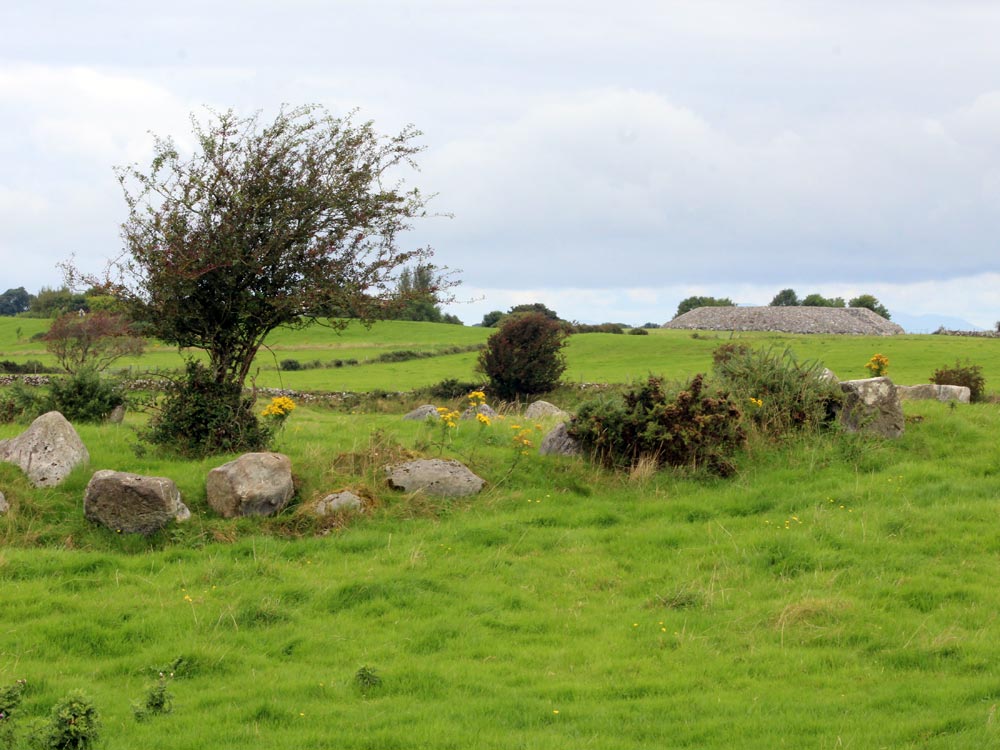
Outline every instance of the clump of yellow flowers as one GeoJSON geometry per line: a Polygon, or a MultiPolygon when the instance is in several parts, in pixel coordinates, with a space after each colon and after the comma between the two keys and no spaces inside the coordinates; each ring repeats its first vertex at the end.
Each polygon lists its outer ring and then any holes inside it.
{"type": "Polygon", "coordinates": [[[884,355],[876,352],[865,366],[870,372],[872,377],[881,377],[885,375],[889,366],[889,359],[884,355]]]}

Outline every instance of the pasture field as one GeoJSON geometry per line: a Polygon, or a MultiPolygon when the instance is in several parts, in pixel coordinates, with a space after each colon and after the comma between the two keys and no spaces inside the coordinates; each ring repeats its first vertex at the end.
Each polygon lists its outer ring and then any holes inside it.
{"type": "MultiPolygon", "coordinates": [[[[677,380],[711,370],[712,352],[720,345],[736,340],[777,349],[791,348],[801,360],[820,360],[842,379],[868,377],[864,365],[875,352],[890,357],[889,376],[901,384],[925,383],[936,368],[967,360],[982,366],[989,390],[1000,384],[1000,339],[922,335],[883,337],[802,335],[761,333],[699,333],[695,339],[690,332],[659,329],[646,336],[579,334],[570,337],[565,350],[568,367],[563,379],[570,383],[629,383],[654,374],[677,380]]],[[[339,333],[322,326],[274,332],[256,360],[255,381],[258,386],[329,392],[401,391],[428,386],[449,377],[471,382],[480,378],[475,372],[476,352],[470,351],[401,362],[369,362],[382,354],[401,351],[440,352],[483,344],[493,329],[402,321],[384,321],[368,329],[356,324],[339,333]],[[317,361],[327,366],[280,372],[279,364],[289,358],[306,365],[317,361]],[[332,361],[353,359],[360,365],[331,366],[332,361]]],[[[55,366],[42,342],[28,340],[32,334],[47,330],[48,321],[0,317],[0,358],[18,362],[36,360],[55,366]]],[[[175,348],[154,343],[142,357],[119,360],[115,367],[133,374],[181,369],[184,360],[175,348]]]]}
{"type": "MultiPolygon", "coordinates": [[[[300,405],[275,445],[292,459],[298,490],[296,501],[277,518],[225,520],[212,517],[204,496],[205,474],[232,456],[185,462],[133,449],[140,414],[120,425],[78,426],[92,459],[57,489],[34,490],[15,467],[0,463],[0,486],[12,508],[0,521],[0,688],[23,677],[29,685],[15,728],[21,741],[35,719],[72,688],[88,692],[103,715],[105,748],[608,748],[1000,748],[1000,586],[1000,411],[995,403],[968,405],[906,402],[907,431],[898,441],[881,441],[831,430],[775,442],[753,439],[730,480],[680,470],[616,475],[580,459],[519,454],[510,438],[523,428],[538,438],[552,423],[526,424],[514,412],[486,427],[463,421],[456,432],[400,420],[399,414],[346,414],[300,405]],[[149,538],[116,534],[83,520],[80,499],[92,472],[106,467],[169,477],[177,482],[194,517],[149,538]],[[459,458],[488,481],[486,492],[465,500],[438,500],[392,492],[381,481],[383,464],[416,454],[459,458]],[[365,497],[365,513],[321,523],[305,513],[309,503],[345,487],[365,497]],[[161,670],[172,674],[173,713],[137,722],[130,705],[147,694],[161,670]]],[[[685,378],[709,361],[716,341],[656,332],[646,337],[587,335],[571,339],[569,357],[585,369],[618,373],[586,380],[624,380],[654,371],[685,378]],[[650,350],[663,353],[663,367],[639,366],[650,350]],[[607,350],[620,347],[618,371],[607,350]]],[[[1000,372],[994,341],[922,337],[801,343],[830,351],[835,372],[882,350],[902,373],[967,357],[984,366],[990,390],[1000,372]]],[[[0,425],[0,438],[16,435],[23,425],[0,425]]],[[[399,363],[417,371],[437,359],[399,363]]]]}

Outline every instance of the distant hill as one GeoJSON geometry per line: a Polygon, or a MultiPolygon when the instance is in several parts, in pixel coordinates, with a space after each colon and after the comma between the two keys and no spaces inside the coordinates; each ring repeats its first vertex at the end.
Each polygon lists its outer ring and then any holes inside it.
{"type": "Polygon", "coordinates": [[[900,325],[908,333],[932,333],[942,326],[951,330],[981,330],[981,328],[959,317],[933,313],[929,314],[914,315],[901,312],[891,311],[892,321],[900,325]]]}

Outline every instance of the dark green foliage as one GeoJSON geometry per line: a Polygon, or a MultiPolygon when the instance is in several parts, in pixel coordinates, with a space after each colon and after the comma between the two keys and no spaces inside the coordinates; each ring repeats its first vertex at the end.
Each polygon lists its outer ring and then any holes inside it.
{"type": "Polygon", "coordinates": [[[279,369],[283,371],[297,371],[303,369],[302,363],[296,359],[285,359],[280,361],[279,365],[279,369]]]}
{"type": "Polygon", "coordinates": [[[365,694],[381,686],[383,681],[375,669],[367,666],[362,666],[355,674],[354,679],[355,685],[365,694]]]}
{"type": "Polygon", "coordinates": [[[491,392],[500,399],[507,399],[550,391],[556,386],[566,366],[562,350],[565,343],[566,333],[559,322],[538,312],[510,316],[488,340],[486,347],[479,355],[478,367],[489,379],[491,392]]]}
{"type": "Polygon", "coordinates": [[[458,380],[453,378],[449,378],[429,387],[427,391],[432,398],[441,399],[451,399],[463,397],[474,391],[481,390],[483,386],[479,383],[458,380]]]}
{"type": "Polygon", "coordinates": [[[741,424],[741,410],[727,393],[720,391],[710,394],[706,392],[703,375],[699,374],[678,392],[672,394],[665,390],[660,378],[651,377],[640,387],[626,393],[621,400],[600,399],[583,404],[569,427],[569,434],[604,465],[619,468],[630,468],[643,458],[651,458],[661,465],[705,467],[725,477],[735,472],[732,457],[746,439],[741,424]]]}
{"type": "Polygon", "coordinates": [[[26,681],[22,679],[11,684],[0,688],[0,723],[6,722],[11,720],[21,702],[26,685],[26,681]]]}
{"type": "Polygon", "coordinates": [[[494,310],[484,315],[481,324],[482,327],[495,327],[505,315],[501,310],[494,310]]]}
{"type": "Polygon", "coordinates": [[[15,289],[9,289],[0,295],[0,316],[14,316],[27,311],[32,303],[33,296],[26,291],[24,287],[20,287],[15,289]]]}
{"type": "Polygon", "coordinates": [[[103,378],[95,370],[85,369],[64,378],[53,378],[50,383],[48,396],[42,399],[42,411],[55,410],[61,412],[70,422],[100,422],[106,419],[115,408],[124,403],[124,396],[119,385],[103,378]]]}
{"type": "Polygon", "coordinates": [[[625,333],[625,326],[622,324],[609,322],[600,324],[590,324],[574,323],[569,326],[569,333],[598,333],[621,334],[625,333]]]}
{"type": "Polygon", "coordinates": [[[168,689],[168,680],[173,677],[173,673],[160,672],[157,683],[149,688],[145,697],[141,702],[134,702],[132,706],[133,713],[137,721],[145,721],[154,716],[169,714],[173,707],[173,695],[168,689]]]}
{"type": "Polygon", "coordinates": [[[974,365],[969,362],[963,363],[956,361],[954,367],[942,367],[935,371],[929,381],[935,384],[964,386],[970,388],[970,401],[975,402],[983,401],[985,393],[985,378],[982,373],[982,368],[978,365],[974,365]]]}
{"type": "Polygon", "coordinates": [[[822,307],[843,308],[847,306],[844,299],[840,297],[834,298],[826,298],[817,293],[812,293],[803,298],[800,304],[803,306],[822,307]]]}
{"type": "Polygon", "coordinates": [[[59,370],[45,365],[41,362],[37,360],[28,360],[22,363],[19,363],[8,360],[0,361],[0,373],[13,374],[29,374],[50,373],[59,372],[59,370]]]}
{"type": "Polygon", "coordinates": [[[776,295],[769,304],[769,306],[798,306],[800,303],[796,293],[794,290],[789,288],[781,291],[776,295]]]}
{"type": "Polygon", "coordinates": [[[726,298],[716,298],[709,296],[691,296],[681,301],[678,306],[675,318],[683,314],[700,307],[713,306],[734,306],[733,300],[726,298]]]}
{"type": "Polygon", "coordinates": [[[661,327],[659,324],[652,322],[647,322],[642,324],[641,328],[646,329],[657,329],[661,327]]]}
{"type": "Polygon", "coordinates": [[[261,424],[253,410],[254,400],[244,394],[241,386],[232,382],[216,382],[207,368],[198,362],[188,361],[185,378],[171,385],[159,412],[152,420],[147,435],[150,442],[186,456],[199,457],[218,453],[262,450],[267,447],[270,437],[268,430],[261,424]]]}
{"type": "Polygon", "coordinates": [[[40,728],[33,740],[35,745],[44,750],[86,750],[95,746],[100,735],[101,723],[98,712],[91,699],[79,691],[72,691],[52,708],[48,722],[40,728]]]}
{"type": "Polygon", "coordinates": [[[859,307],[869,309],[887,320],[892,319],[889,310],[872,295],[868,294],[863,294],[849,300],[848,307],[859,307]]]}
{"type": "Polygon", "coordinates": [[[644,326],[639,328],[633,328],[628,331],[629,335],[649,335],[648,331],[644,326]]]}
{"type": "Polygon", "coordinates": [[[74,293],[67,285],[56,289],[44,287],[30,301],[28,312],[29,317],[40,318],[54,318],[64,314],[89,310],[87,299],[83,294],[74,293]]]}
{"type": "Polygon", "coordinates": [[[558,314],[553,310],[549,308],[543,303],[537,302],[535,303],[526,303],[513,306],[509,309],[507,315],[528,314],[533,314],[537,313],[543,315],[551,320],[560,320],[558,314]]]}
{"type": "Polygon", "coordinates": [[[441,289],[442,281],[435,273],[435,268],[431,264],[418,263],[413,270],[404,267],[397,282],[395,309],[390,315],[391,319],[412,321],[462,323],[453,316],[445,316],[440,307],[436,289],[441,289]]]}
{"type": "Polygon", "coordinates": [[[798,362],[790,348],[777,353],[771,349],[754,349],[742,343],[733,343],[719,346],[713,354],[715,374],[739,402],[745,413],[763,433],[778,436],[792,429],[817,427],[827,421],[834,405],[839,402],[840,394],[837,386],[822,377],[823,365],[816,361],[798,362]]]}

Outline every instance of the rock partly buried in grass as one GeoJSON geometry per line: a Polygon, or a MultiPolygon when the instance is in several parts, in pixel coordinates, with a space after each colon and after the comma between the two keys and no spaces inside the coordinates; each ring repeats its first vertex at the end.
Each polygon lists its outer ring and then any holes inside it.
{"type": "Polygon", "coordinates": [[[437,417],[438,415],[437,407],[431,404],[425,404],[420,406],[403,416],[404,420],[422,421],[430,417],[437,417]]]}
{"type": "Polygon", "coordinates": [[[294,493],[290,459],[283,454],[266,452],[245,454],[236,459],[209,471],[206,482],[206,493],[208,502],[215,511],[225,518],[252,515],[273,515],[282,509],[291,499],[294,493]]]}
{"type": "Polygon", "coordinates": [[[358,512],[362,510],[363,506],[363,501],[361,497],[349,491],[345,491],[329,494],[317,503],[315,507],[315,515],[322,517],[345,511],[354,512],[358,512]]]}
{"type": "Polygon", "coordinates": [[[887,376],[867,379],[844,381],[840,383],[844,398],[840,411],[840,421],[848,431],[864,431],[888,438],[895,438],[903,435],[905,420],[897,388],[887,376]]]}
{"type": "Polygon", "coordinates": [[[420,459],[386,467],[387,478],[390,487],[407,492],[424,492],[431,495],[446,497],[458,497],[472,495],[481,491],[485,483],[483,479],[479,477],[458,461],[441,459],[420,459]]]}
{"type": "Polygon", "coordinates": [[[541,443],[539,450],[540,455],[551,455],[574,456],[581,454],[579,443],[569,435],[568,428],[566,423],[561,423],[546,434],[541,443]]]}
{"type": "Polygon", "coordinates": [[[491,420],[497,418],[497,413],[493,408],[486,404],[480,404],[477,406],[470,406],[463,411],[460,418],[463,420],[477,419],[477,415],[483,415],[487,417],[491,420]]]}
{"type": "Polygon", "coordinates": [[[971,391],[967,386],[928,384],[909,386],[896,386],[901,400],[935,400],[943,402],[954,401],[961,403],[970,403],[971,397],[971,391]]]}
{"type": "Polygon", "coordinates": [[[9,510],[9,505],[3,493],[0,491],[0,515],[6,514],[9,510]]]}
{"type": "Polygon", "coordinates": [[[89,462],[89,453],[71,424],[56,410],[37,417],[25,432],[14,438],[0,441],[0,460],[19,466],[35,487],[54,487],[62,483],[75,467],[89,462]]]}
{"type": "Polygon", "coordinates": [[[553,417],[562,419],[571,417],[568,413],[547,401],[542,400],[538,400],[531,403],[527,408],[524,416],[528,419],[537,419],[553,417]]]}
{"type": "Polygon", "coordinates": [[[94,474],[87,486],[84,497],[84,514],[87,519],[119,532],[149,535],[163,528],[173,521],[181,522],[190,518],[190,512],[182,500],[176,484],[168,478],[143,476],[135,474],[110,470],[100,470],[94,474]]]}

